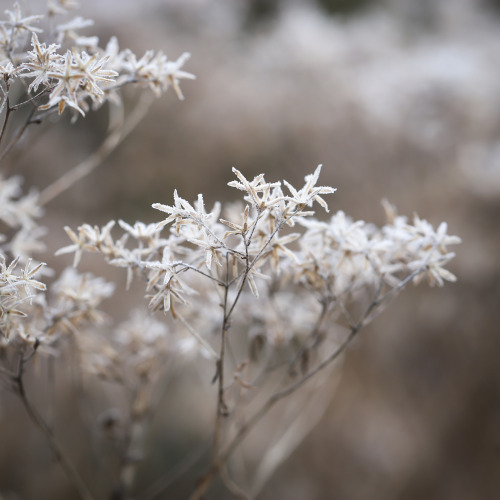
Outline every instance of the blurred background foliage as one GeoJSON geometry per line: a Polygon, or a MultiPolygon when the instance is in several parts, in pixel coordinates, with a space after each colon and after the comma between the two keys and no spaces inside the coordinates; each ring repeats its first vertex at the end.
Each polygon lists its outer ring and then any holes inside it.
{"type": "MultiPolygon", "coordinates": [[[[175,60],[185,49],[193,53],[185,69],[198,75],[196,82],[184,82],[185,102],[177,102],[173,92],[154,104],[146,118],[125,143],[94,173],[47,207],[52,251],[66,244],[63,225],[100,224],[113,219],[153,221],[159,218],[150,207],[153,201],[170,204],[174,187],[188,200],[203,192],[208,205],[218,199],[236,198],[227,186],[233,165],[249,176],[264,172],[269,180],[285,178],[296,184],[319,163],[324,163],[321,183],[339,188],[329,203],[333,211],[341,209],[356,218],[383,223],[380,200],[387,197],[404,215],[416,212],[436,225],[444,220],[463,240],[451,269],[460,280],[439,290],[421,287],[406,290],[385,313],[366,329],[344,358],[341,378],[325,389],[326,399],[335,393],[326,416],[294,454],[280,468],[258,499],[317,500],[386,500],[393,499],[480,500],[500,497],[500,254],[500,29],[500,3],[495,0],[218,0],[86,0],[81,14],[97,21],[93,32],[105,40],[116,33],[121,47],[129,47],[139,54],[147,48],[162,48],[175,60]]],[[[5,500],[71,498],[63,476],[50,462],[49,451],[4,390],[0,412],[0,492],[5,500]]],[[[106,124],[104,109],[70,127],[67,118],[46,131],[34,131],[35,146],[26,150],[27,139],[7,161],[15,165],[14,172],[26,176],[26,185],[45,186],[99,146],[106,124]]],[[[144,485],[185,452],[209,424],[200,417],[189,422],[185,415],[197,415],[192,398],[203,401],[203,387],[188,375],[173,388],[180,402],[175,412],[169,407],[154,427],[150,460],[141,471],[139,483],[144,485]]],[[[63,430],[76,458],[84,454],[86,441],[79,429],[83,426],[69,389],[62,384],[56,398],[57,422],[71,422],[63,430]]],[[[141,289],[113,301],[116,314],[140,297],[141,289]]],[[[98,264],[86,258],[83,264],[95,269],[98,264]]],[[[136,99],[131,91],[128,106],[136,99]]]]}

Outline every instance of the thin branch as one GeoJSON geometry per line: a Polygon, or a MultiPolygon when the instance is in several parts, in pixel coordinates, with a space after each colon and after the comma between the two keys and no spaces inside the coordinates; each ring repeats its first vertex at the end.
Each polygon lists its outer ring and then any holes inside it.
{"type": "MultiPolygon", "coordinates": [[[[27,104],[32,103],[39,97],[53,89],[49,88],[44,88],[43,90],[31,97],[26,100],[16,104],[10,107],[12,108],[9,108],[13,111],[17,110],[21,107],[27,104]]],[[[35,104],[33,109],[37,109],[36,105],[35,104]]]]}
{"type": "Polygon", "coordinates": [[[115,128],[107,137],[98,149],[79,164],[65,174],[58,178],[55,182],[48,186],[41,192],[39,204],[41,206],[45,205],[75,184],[77,182],[88,175],[100,165],[133,130],[146,114],[152,101],[151,96],[142,93],[142,95],[135,107],[122,125],[115,128]]]}
{"type": "Polygon", "coordinates": [[[154,483],[144,492],[136,497],[134,500],[152,500],[157,498],[177,480],[186,474],[198,462],[208,449],[208,443],[204,443],[185,458],[177,462],[176,466],[154,483]]]}
{"type": "Polygon", "coordinates": [[[299,406],[300,408],[307,407],[309,411],[299,411],[296,417],[286,428],[275,444],[266,451],[261,458],[252,482],[251,493],[251,497],[255,498],[276,470],[280,464],[286,460],[314,428],[325,414],[332,400],[335,389],[339,386],[340,377],[336,377],[334,390],[330,390],[326,398],[324,392],[317,389],[325,382],[324,378],[326,377],[330,384],[332,371],[328,370],[320,380],[316,379],[312,394],[309,394],[306,401],[291,399],[295,402],[295,407],[299,406]]]}
{"type": "Polygon", "coordinates": [[[205,341],[178,311],[176,311],[176,315],[183,325],[187,328],[190,333],[210,355],[214,359],[218,359],[219,357],[218,355],[212,347],[212,346],[205,341]]]}
{"type": "Polygon", "coordinates": [[[340,346],[327,358],[299,380],[293,383],[269,397],[267,401],[242,425],[231,442],[220,453],[217,460],[213,462],[207,473],[202,477],[196,489],[191,496],[189,500],[199,500],[201,499],[215,477],[220,473],[221,469],[226,463],[229,458],[254,427],[268,412],[277,402],[294,392],[302,386],[319,372],[329,365],[339,357],[353,340],[358,332],[360,327],[353,327],[350,333],[340,346]]]}
{"type": "Polygon", "coordinates": [[[17,373],[13,380],[15,382],[17,389],[16,393],[21,400],[31,420],[45,436],[49,445],[57,460],[60,463],[82,500],[95,500],[88,487],[79,474],[76,469],[62,450],[50,428],[43,418],[30,401],[26,393],[23,379],[24,361],[22,354],[19,358],[17,373]]]}
{"type": "MultiPolygon", "coordinates": [[[[222,432],[223,418],[228,417],[228,411],[224,396],[225,368],[226,337],[230,326],[230,318],[231,310],[228,314],[228,298],[229,288],[227,284],[224,289],[223,312],[223,316],[221,328],[221,333],[220,350],[216,365],[216,378],[218,381],[218,392],[215,428],[212,449],[212,461],[214,461],[218,455],[222,436],[222,432]]],[[[226,283],[229,276],[229,267],[228,256],[226,253],[226,283]]]]}
{"type": "Polygon", "coordinates": [[[243,440],[256,423],[279,401],[294,392],[302,386],[318,373],[329,365],[339,357],[353,340],[361,327],[353,327],[347,337],[339,346],[336,350],[331,353],[328,357],[300,379],[270,396],[260,409],[240,428],[232,442],[222,452],[219,459],[221,463],[225,463],[229,457],[243,440]]]}
{"type": "Polygon", "coordinates": [[[177,267],[177,265],[182,266],[186,269],[189,269],[209,279],[214,281],[216,283],[221,286],[225,286],[226,282],[223,281],[210,274],[204,272],[195,266],[191,265],[184,262],[179,262],[178,264],[174,264],[174,267],[177,267]]]}
{"type": "Polygon", "coordinates": [[[7,88],[7,92],[4,99],[5,99],[3,104],[4,106],[6,103],[6,108],[5,115],[0,132],[0,146],[4,138],[7,126],[11,113],[12,110],[9,103],[9,97],[8,90],[7,88]]]}
{"type": "Polygon", "coordinates": [[[10,142],[6,147],[0,154],[0,163],[4,159],[9,152],[13,149],[15,145],[19,142],[26,131],[29,125],[38,123],[42,123],[38,120],[34,120],[33,118],[36,108],[32,108],[24,124],[19,128],[10,142]]]}
{"type": "Polygon", "coordinates": [[[227,468],[227,464],[220,470],[220,476],[223,482],[226,487],[236,499],[241,500],[249,500],[248,496],[233,480],[230,476],[227,468]]]}

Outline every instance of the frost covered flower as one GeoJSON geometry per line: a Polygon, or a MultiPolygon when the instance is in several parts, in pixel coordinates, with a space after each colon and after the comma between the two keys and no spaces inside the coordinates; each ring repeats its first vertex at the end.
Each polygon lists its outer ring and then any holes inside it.
{"type": "Polygon", "coordinates": [[[74,57],[75,68],[83,73],[83,79],[81,83],[81,86],[94,101],[101,102],[103,101],[105,94],[104,90],[99,86],[103,83],[112,83],[118,75],[118,72],[108,69],[103,69],[109,59],[109,57],[98,58],[96,54],[91,56],[85,52],[78,53],[74,48],[72,52],[74,57]]]}
{"type": "Polygon", "coordinates": [[[95,55],[91,56],[84,52],[79,53],[74,48],[72,51],[68,50],[64,56],[57,60],[57,64],[51,64],[49,72],[36,71],[26,74],[39,78],[38,86],[42,79],[48,78],[50,82],[55,81],[55,85],[51,89],[48,102],[38,108],[44,110],[57,106],[59,114],[63,113],[66,104],[85,116],[81,103],[86,97],[90,97],[94,102],[102,103],[106,95],[100,84],[112,82],[118,74],[114,71],[103,68],[109,57],[99,58],[95,55]]]}
{"type": "Polygon", "coordinates": [[[42,226],[37,226],[33,228],[29,227],[22,227],[12,238],[9,243],[4,246],[11,254],[19,257],[21,262],[26,262],[32,255],[46,251],[46,244],[40,239],[47,234],[47,229],[42,226]]]}
{"type": "Polygon", "coordinates": [[[85,274],[79,274],[74,268],[66,268],[56,282],[52,285],[52,291],[57,295],[57,303],[55,307],[55,316],[57,319],[55,326],[62,325],[68,332],[73,332],[77,329],[85,325],[92,324],[96,325],[102,323],[106,316],[98,309],[102,302],[113,295],[115,287],[114,283],[106,282],[102,277],[96,277],[89,273],[85,274]]]}
{"type": "Polygon", "coordinates": [[[259,210],[263,210],[272,206],[284,200],[284,196],[272,196],[277,192],[272,189],[280,186],[280,182],[270,183],[266,183],[264,179],[264,174],[261,174],[255,177],[252,181],[248,181],[240,171],[233,167],[232,171],[240,181],[230,181],[228,185],[247,193],[246,200],[259,210]]]}
{"type": "Polygon", "coordinates": [[[309,174],[305,178],[306,183],[298,192],[291,184],[286,181],[284,183],[290,191],[292,196],[288,198],[291,206],[287,207],[289,213],[290,212],[298,209],[302,210],[303,207],[312,205],[315,200],[318,203],[328,212],[328,206],[325,200],[319,195],[332,194],[337,190],[335,188],[324,186],[316,186],[321,171],[322,165],[319,165],[313,174],[309,174]]]}
{"type": "Polygon", "coordinates": [[[31,190],[28,194],[23,196],[21,187],[22,183],[22,178],[18,176],[11,177],[7,179],[2,179],[0,175],[0,219],[9,226],[13,228],[23,227],[31,229],[38,224],[34,221],[44,213],[38,203],[38,194],[35,190],[31,190]]]}
{"type": "Polygon", "coordinates": [[[161,230],[156,223],[149,224],[145,224],[142,222],[135,222],[134,227],[122,220],[117,221],[121,227],[136,240],[146,243],[151,244],[158,238],[161,230]]]}
{"type": "Polygon", "coordinates": [[[0,336],[9,337],[12,330],[16,332],[20,327],[19,321],[27,317],[26,304],[31,305],[38,291],[46,291],[46,284],[34,278],[35,276],[45,264],[41,263],[32,264],[32,260],[28,259],[23,269],[18,272],[17,268],[20,259],[16,258],[7,265],[5,256],[0,253],[0,336]]]}
{"type": "MultiPolygon", "coordinates": [[[[6,11],[8,19],[0,22],[0,47],[3,53],[0,57],[0,73],[5,88],[0,89],[7,95],[11,80],[20,77],[23,81],[28,80],[27,95],[18,105],[35,104],[40,112],[55,110],[61,115],[67,107],[73,111],[73,121],[78,115],[85,116],[91,102],[95,110],[108,100],[121,105],[119,90],[123,85],[134,83],[151,88],[158,97],[172,85],[180,100],[184,98],[179,85],[181,79],[194,79],[194,75],[181,69],[190,55],[185,53],[177,61],[171,61],[160,51],[148,51],[140,60],[129,50],[119,50],[117,39],[112,37],[105,49],[99,48],[99,39],[95,36],[80,36],[79,31],[93,25],[93,21],[78,16],[65,23],[57,25],[54,32],[48,34],[46,38],[57,43],[48,43],[43,41],[40,34],[43,30],[32,24],[43,19],[41,15],[23,17],[20,6],[17,2],[12,11],[6,11]],[[30,35],[32,50],[24,51],[18,50],[26,41],[26,35],[30,35]],[[66,49],[65,53],[58,53],[63,44],[66,49]],[[49,97],[43,103],[43,96],[49,97]]],[[[70,0],[51,0],[48,6],[49,16],[56,16],[77,5],[70,0]]],[[[16,110],[16,103],[3,98],[2,107],[8,102],[16,110]]],[[[43,117],[45,113],[40,113],[37,118],[43,117]]]]}
{"type": "Polygon", "coordinates": [[[188,303],[184,295],[196,293],[195,291],[185,284],[180,278],[180,273],[185,270],[181,261],[171,261],[169,249],[165,248],[161,262],[157,261],[143,263],[144,268],[153,270],[154,272],[149,278],[147,286],[147,290],[152,290],[155,292],[150,296],[150,307],[153,311],[161,309],[166,312],[171,311],[175,318],[174,300],[184,305],[188,303]]]}
{"type": "Polygon", "coordinates": [[[71,228],[67,227],[64,228],[66,232],[70,238],[72,240],[73,244],[60,249],[56,253],[56,255],[60,255],[68,253],[75,253],[73,264],[73,267],[77,267],[80,261],[82,254],[84,250],[91,251],[97,251],[96,245],[88,244],[86,236],[85,226],[80,226],[79,230],[77,235],[71,228]]]}
{"type": "Polygon", "coordinates": [[[181,69],[190,56],[190,53],[184,53],[175,61],[168,60],[166,55],[162,51],[156,52],[151,50],[147,52],[139,59],[130,51],[125,52],[122,62],[123,66],[126,70],[137,83],[142,83],[150,87],[158,98],[169,86],[173,87],[180,101],[184,99],[179,83],[180,79],[196,79],[193,74],[186,72],[181,69]]]}
{"type": "Polygon", "coordinates": [[[170,215],[166,219],[157,225],[158,229],[170,223],[175,221],[175,232],[177,235],[182,234],[182,237],[191,243],[203,249],[205,253],[205,262],[208,269],[211,269],[213,260],[220,266],[218,254],[226,248],[218,234],[220,226],[217,223],[220,212],[220,204],[216,204],[210,213],[206,211],[202,194],[198,195],[197,201],[193,206],[178,195],[177,190],[174,193],[174,206],[170,206],[157,203],[153,204],[153,208],[165,212],[170,215]]]}
{"type": "Polygon", "coordinates": [[[85,117],[85,113],[78,103],[77,91],[85,75],[80,71],[75,69],[72,58],[72,54],[69,49],[62,58],[60,64],[52,68],[48,76],[51,80],[55,80],[56,84],[51,90],[49,97],[49,101],[45,104],[39,107],[40,110],[46,110],[56,106],[58,107],[58,113],[62,114],[67,104],[85,117]]]}
{"type": "Polygon", "coordinates": [[[114,256],[113,250],[115,246],[111,234],[111,230],[115,224],[114,220],[109,222],[101,228],[96,226],[92,227],[86,223],[78,228],[78,235],[70,228],[66,226],[64,229],[73,242],[73,244],[60,249],[55,253],[58,255],[75,252],[73,267],[77,267],[83,251],[96,252],[100,251],[109,256],[114,256]]]}
{"type": "MultiPolygon", "coordinates": [[[[69,40],[76,43],[78,46],[86,45],[78,42],[82,38],[76,31],[82,29],[89,27],[94,25],[94,21],[90,19],[85,19],[79,16],[66,23],[58,25],[56,28],[57,36],[57,41],[60,45],[64,40],[69,40]]],[[[91,37],[97,44],[98,40],[97,37],[91,37]]]]}
{"type": "Polygon", "coordinates": [[[21,7],[19,3],[15,2],[13,7],[14,11],[6,10],[5,12],[8,16],[8,20],[2,22],[5,26],[12,30],[15,37],[20,33],[18,32],[26,31],[31,33],[36,32],[42,32],[42,29],[34,26],[30,23],[39,21],[44,17],[41,15],[35,15],[24,17],[22,16],[21,7]]]}
{"type": "Polygon", "coordinates": [[[103,278],[96,277],[88,273],[83,275],[71,268],[67,268],[53,287],[59,296],[74,302],[87,303],[91,308],[95,307],[105,299],[112,296],[115,288],[113,283],[106,282],[103,278]]]}
{"type": "MultiPolygon", "coordinates": [[[[5,82],[13,77],[19,72],[19,68],[14,66],[10,60],[4,60],[4,61],[0,63],[0,76],[5,82]]],[[[4,104],[5,103],[2,103],[2,108],[4,104]]]]}
{"type": "Polygon", "coordinates": [[[456,236],[447,235],[447,225],[445,222],[441,223],[436,231],[433,229],[432,225],[415,215],[413,226],[407,226],[412,237],[408,244],[415,248],[415,258],[408,264],[410,269],[415,270],[423,269],[422,273],[415,276],[414,281],[417,285],[425,277],[431,286],[443,286],[444,281],[456,281],[456,276],[442,266],[446,265],[456,254],[448,251],[448,246],[457,244],[461,242],[460,238],[456,236]]]}
{"type": "Polygon", "coordinates": [[[191,57],[190,53],[185,52],[175,61],[166,61],[163,66],[161,74],[165,81],[164,88],[165,91],[170,84],[172,86],[177,96],[181,100],[185,100],[180,86],[180,79],[190,79],[192,80],[196,78],[192,73],[186,72],[181,69],[187,60],[191,57]]]}
{"type": "Polygon", "coordinates": [[[22,77],[35,78],[30,84],[28,88],[28,92],[37,91],[40,85],[46,86],[50,82],[49,72],[54,71],[55,67],[63,61],[63,56],[56,52],[60,48],[60,44],[51,44],[47,47],[45,43],[41,44],[36,33],[32,33],[31,43],[33,50],[27,52],[28,60],[20,66],[22,77]]]}

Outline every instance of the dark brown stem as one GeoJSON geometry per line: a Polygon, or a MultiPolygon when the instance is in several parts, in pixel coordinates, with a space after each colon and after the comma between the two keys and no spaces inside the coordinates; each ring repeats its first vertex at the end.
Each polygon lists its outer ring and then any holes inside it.
{"type": "Polygon", "coordinates": [[[10,142],[6,147],[0,154],[0,163],[4,159],[6,155],[10,152],[21,139],[28,127],[32,124],[41,123],[38,119],[33,119],[34,114],[37,108],[33,107],[28,116],[24,124],[19,128],[10,142]]]}
{"type": "Polygon", "coordinates": [[[16,393],[19,397],[28,415],[32,421],[44,435],[56,459],[60,464],[77,491],[82,500],[94,500],[94,497],[85,483],[56,440],[54,435],[51,429],[31,402],[27,396],[23,380],[24,366],[24,359],[22,353],[19,358],[18,370],[13,379],[17,389],[16,393]]]}
{"type": "Polygon", "coordinates": [[[5,105],[6,109],[5,116],[0,132],[0,146],[4,138],[7,126],[11,114],[12,108],[11,110],[8,92],[8,88],[7,86],[7,91],[4,93],[5,97],[5,105]]]}
{"type": "Polygon", "coordinates": [[[228,414],[228,409],[225,400],[224,394],[225,368],[226,336],[230,326],[230,316],[232,309],[228,312],[228,299],[229,287],[227,283],[229,272],[229,266],[228,257],[226,254],[226,284],[224,289],[223,310],[223,318],[221,330],[221,339],[219,356],[216,363],[216,373],[215,377],[218,382],[218,391],[216,417],[214,436],[212,448],[212,461],[216,460],[216,458],[219,452],[222,435],[223,420],[228,414]]]}

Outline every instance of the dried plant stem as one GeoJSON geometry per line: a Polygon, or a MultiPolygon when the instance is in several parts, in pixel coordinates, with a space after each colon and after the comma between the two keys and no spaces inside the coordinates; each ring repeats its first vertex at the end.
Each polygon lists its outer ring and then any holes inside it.
{"type": "Polygon", "coordinates": [[[135,500],[152,500],[161,494],[177,480],[187,473],[202,457],[208,451],[208,443],[205,443],[196,449],[190,454],[179,462],[178,462],[176,466],[150,486],[149,488],[134,499],[135,500]]]}
{"type": "Polygon", "coordinates": [[[269,411],[277,402],[294,392],[302,386],[315,375],[333,362],[340,356],[355,337],[360,328],[353,328],[348,336],[338,348],[327,358],[312,370],[299,380],[270,396],[266,402],[240,427],[232,441],[221,451],[216,460],[213,461],[208,471],[201,479],[197,487],[191,496],[189,500],[200,500],[209,487],[212,482],[226,464],[228,459],[255,426],[269,411]]]}
{"type": "Polygon", "coordinates": [[[45,205],[79,181],[88,175],[99,166],[134,129],[147,113],[152,101],[152,97],[143,93],[132,111],[124,122],[111,131],[98,149],[79,164],[60,177],[53,183],[48,186],[41,192],[39,204],[41,206],[45,205]]]}
{"type": "Polygon", "coordinates": [[[219,357],[215,350],[210,346],[207,341],[206,342],[187,321],[177,310],[176,315],[177,317],[190,333],[200,344],[213,359],[218,359],[219,357]]]}
{"type": "Polygon", "coordinates": [[[356,324],[351,324],[349,333],[342,343],[325,359],[312,370],[305,374],[302,378],[271,395],[263,405],[240,427],[231,441],[217,456],[213,456],[211,465],[208,471],[200,480],[189,500],[200,500],[212,482],[221,472],[230,457],[250,432],[275,404],[296,391],[317,374],[336,361],[357,335],[364,325],[368,323],[374,310],[391,298],[400,290],[406,286],[414,277],[421,273],[423,269],[419,268],[404,279],[395,287],[381,296],[383,281],[379,283],[373,299],[368,306],[360,321],[356,324]]]}
{"type": "MultiPolygon", "coordinates": [[[[218,386],[217,409],[213,443],[211,465],[208,471],[201,480],[190,500],[198,500],[202,496],[216,475],[220,475],[230,456],[254,424],[249,425],[248,431],[244,431],[240,438],[240,431],[247,426],[244,424],[231,443],[227,446],[228,452],[221,451],[223,419],[228,416],[228,409],[224,397],[224,370],[227,333],[230,327],[230,318],[241,296],[245,284],[252,269],[263,255],[273,239],[285,222],[285,219],[280,220],[257,255],[251,261],[249,253],[249,248],[253,234],[261,217],[261,213],[258,208],[258,215],[248,234],[242,234],[245,247],[245,268],[235,297],[230,307],[228,303],[229,287],[230,289],[228,256],[226,253],[226,283],[224,287],[223,312],[220,353],[217,362],[215,380],[218,380],[218,386]]],[[[273,405],[287,393],[275,400],[267,407],[267,402],[262,409],[263,413],[256,419],[255,423],[263,417],[273,405]]],[[[324,307],[318,326],[323,319],[326,311],[324,307]]],[[[303,383],[311,377],[303,377],[303,383]]],[[[232,481],[228,482],[233,485],[232,481]]]]}
{"type": "MultiPolygon", "coordinates": [[[[321,419],[325,414],[332,400],[334,392],[341,377],[337,377],[335,388],[327,395],[317,391],[319,386],[320,388],[325,381],[321,379],[316,379],[315,386],[312,390],[317,392],[308,395],[307,401],[299,401],[298,404],[303,408],[307,406],[308,410],[299,412],[295,419],[286,429],[274,445],[266,451],[261,458],[252,482],[251,497],[255,498],[272,476],[281,463],[285,461],[316,426],[321,419]]],[[[332,369],[324,371],[323,377],[329,379],[332,369]]]]}
{"type": "Polygon", "coordinates": [[[8,123],[11,116],[12,112],[17,110],[27,104],[32,104],[32,108],[27,117],[24,124],[22,124],[12,138],[10,142],[0,154],[0,163],[20,140],[26,131],[29,125],[36,123],[41,123],[41,119],[38,117],[34,119],[35,112],[37,111],[37,107],[35,103],[35,100],[48,91],[45,89],[28,99],[10,107],[8,92],[4,92],[5,99],[0,108],[6,107],[6,112],[0,134],[0,145],[5,137],[8,123]]]}
{"type": "Polygon", "coordinates": [[[227,469],[227,464],[222,467],[220,472],[220,476],[223,482],[226,487],[236,499],[241,500],[248,500],[248,495],[243,491],[239,487],[231,478],[227,469]]]}
{"type": "Polygon", "coordinates": [[[0,134],[0,146],[4,138],[7,126],[12,110],[9,103],[9,98],[8,89],[7,92],[4,92],[4,102],[2,106],[2,108],[4,104],[6,108],[5,116],[1,127],[0,134]]]}
{"type": "Polygon", "coordinates": [[[120,459],[120,469],[118,481],[110,496],[110,500],[124,500],[128,497],[128,493],[133,485],[137,468],[139,457],[134,456],[142,443],[144,430],[144,421],[131,414],[131,420],[120,459]]]}
{"type": "Polygon", "coordinates": [[[7,154],[13,149],[15,145],[19,142],[29,126],[29,125],[41,122],[37,119],[33,119],[36,109],[37,108],[33,107],[28,116],[24,124],[21,126],[19,128],[10,142],[6,147],[0,154],[0,163],[4,159],[7,154]]]}
{"type": "Polygon", "coordinates": [[[221,453],[219,458],[220,464],[224,464],[238,446],[252,429],[268,412],[277,402],[293,393],[301,387],[318,373],[327,367],[339,357],[353,340],[359,331],[361,327],[353,327],[346,338],[325,360],[320,363],[312,370],[303,376],[302,378],[270,396],[260,409],[242,425],[231,442],[221,453]]]}
{"type": "Polygon", "coordinates": [[[27,397],[23,379],[24,367],[24,359],[22,353],[19,359],[19,363],[17,373],[12,379],[17,389],[16,393],[22,401],[28,415],[33,422],[45,436],[49,445],[57,460],[61,465],[69,479],[77,491],[82,500],[95,500],[95,498],[71,462],[62,450],[49,426],[27,397]]]}
{"type": "Polygon", "coordinates": [[[226,284],[224,288],[223,309],[223,317],[221,329],[221,339],[219,355],[216,364],[216,377],[218,381],[218,390],[216,416],[215,428],[212,449],[212,461],[216,460],[221,445],[222,433],[223,419],[228,416],[228,409],[224,399],[225,365],[226,338],[230,325],[230,318],[232,307],[228,312],[228,304],[229,286],[227,283],[229,275],[229,266],[228,257],[226,254],[226,284]]]}

